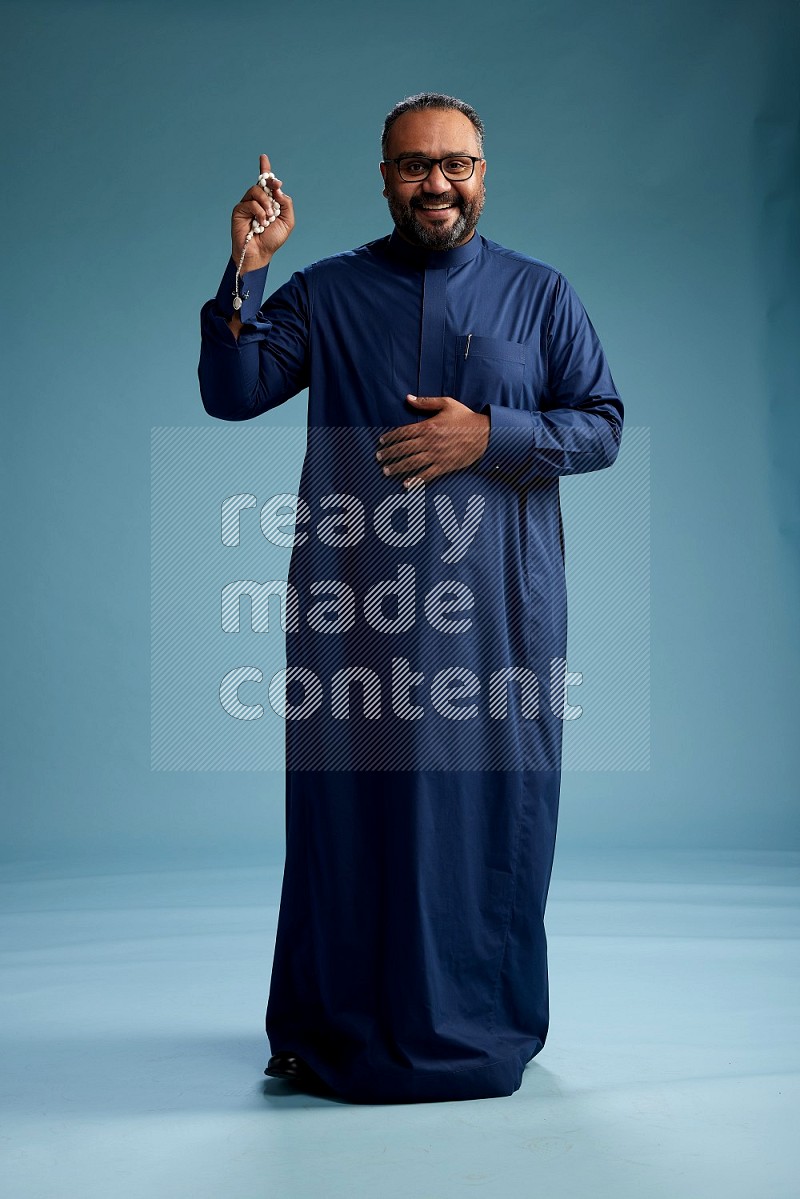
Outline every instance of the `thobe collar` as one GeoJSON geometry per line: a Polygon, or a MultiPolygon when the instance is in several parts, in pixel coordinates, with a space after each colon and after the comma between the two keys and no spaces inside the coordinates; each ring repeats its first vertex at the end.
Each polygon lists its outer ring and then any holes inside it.
{"type": "Polygon", "coordinates": [[[404,239],[395,227],[389,238],[388,243],[390,252],[410,264],[418,266],[427,270],[452,268],[462,265],[475,258],[482,250],[482,240],[476,229],[467,243],[449,250],[433,250],[415,246],[404,239]]]}

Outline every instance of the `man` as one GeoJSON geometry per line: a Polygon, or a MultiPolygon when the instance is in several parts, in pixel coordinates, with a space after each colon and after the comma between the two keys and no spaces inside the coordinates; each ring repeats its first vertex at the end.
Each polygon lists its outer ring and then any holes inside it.
{"type": "Polygon", "coordinates": [[[265,191],[252,187],[232,212],[232,255],[216,298],[203,306],[199,378],[205,411],[226,421],[251,419],[309,387],[308,434],[289,579],[296,617],[288,622],[285,699],[272,707],[286,715],[286,861],[266,1025],[273,1055],[266,1072],[310,1086],[315,1078],[353,1102],[431,1101],[510,1095],[520,1086],[523,1068],[543,1047],[550,1020],[544,915],[555,846],[566,679],[566,600],[559,476],[608,467],[617,456],[624,412],[597,336],[574,290],[554,268],[481,237],[475,230],[484,204],[483,124],[472,107],[447,95],[423,94],[405,99],[386,117],[380,167],[394,228],[391,235],[300,270],[259,308],[269,262],[294,226],[293,204],[277,179],[268,184],[282,211],[271,225],[265,191]],[[232,307],[238,265],[254,218],[265,229],[247,244],[239,314],[232,307]],[[320,508],[337,514],[311,532],[320,508]]]}

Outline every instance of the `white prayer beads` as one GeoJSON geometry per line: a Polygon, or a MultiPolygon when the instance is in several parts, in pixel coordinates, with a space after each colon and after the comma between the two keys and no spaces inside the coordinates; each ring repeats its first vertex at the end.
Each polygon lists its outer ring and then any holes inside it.
{"type": "Polygon", "coordinates": [[[280,214],[281,210],[280,205],[274,197],[269,186],[269,181],[274,179],[275,175],[271,171],[260,173],[257,182],[266,192],[268,197],[266,207],[268,214],[265,224],[261,224],[257,218],[253,218],[251,222],[251,229],[246,236],[236,273],[235,282],[235,290],[233,294],[233,308],[237,311],[242,307],[243,301],[249,297],[249,289],[243,298],[239,293],[239,279],[242,266],[245,258],[247,246],[253,236],[263,233],[268,225],[274,222],[280,214]]]}

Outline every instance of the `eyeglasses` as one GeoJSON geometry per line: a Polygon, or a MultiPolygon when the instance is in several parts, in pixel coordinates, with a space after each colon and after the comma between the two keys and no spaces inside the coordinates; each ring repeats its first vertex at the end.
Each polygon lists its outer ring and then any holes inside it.
{"type": "Polygon", "coordinates": [[[391,163],[396,164],[401,180],[408,182],[419,182],[426,179],[434,165],[439,165],[445,178],[452,181],[463,181],[473,177],[475,162],[484,160],[480,157],[461,155],[452,155],[437,159],[419,155],[405,155],[394,159],[382,161],[387,165],[391,163]]]}

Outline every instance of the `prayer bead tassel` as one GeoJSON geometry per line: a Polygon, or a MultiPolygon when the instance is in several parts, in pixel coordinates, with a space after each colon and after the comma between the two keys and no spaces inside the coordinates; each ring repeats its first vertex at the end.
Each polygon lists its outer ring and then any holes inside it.
{"type": "Polygon", "coordinates": [[[272,194],[269,187],[269,181],[275,178],[274,173],[270,172],[264,172],[259,175],[257,182],[267,194],[268,198],[266,206],[268,214],[265,224],[261,224],[257,218],[253,218],[251,222],[251,229],[247,234],[235,276],[235,289],[233,295],[233,307],[236,312],[242,307],[243,300],[249,297],[249,290],[243,298],[239,292],[239,280],[246,253],[247,245],[254,235],[258,235],[264,232],[267,226],[273,223],[281,213],[281,207],[272,194]]]}

